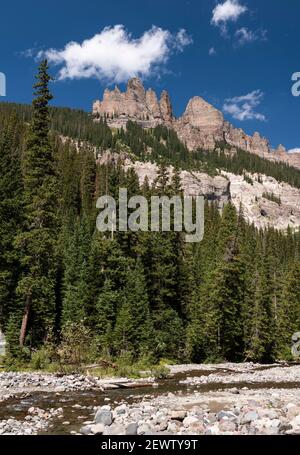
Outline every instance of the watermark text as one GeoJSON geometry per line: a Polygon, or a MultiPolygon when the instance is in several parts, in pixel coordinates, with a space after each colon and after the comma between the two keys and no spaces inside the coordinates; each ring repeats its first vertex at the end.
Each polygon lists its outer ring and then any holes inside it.
{"type": "Polygon", "coordinates": [[[113,233],[117,231],[124,232],[129,230],[133,232],[141,231],[144,232],[168,232],[172,231],[185,233],[185,241],[189,243],[199,242],[203,239],[204,231],[204,196],[198,196],[194,197],[190,196],[151,196],[150,201],[150,211],[147,198],[141,195],[133,196],[128,200],[127,188],[120,188],[118,203],[112,196],[106,195],[100,197],[97,201],[96,207],[101,210],[96,220],[97,229],[101,232],[109,232],[113,233]]]}

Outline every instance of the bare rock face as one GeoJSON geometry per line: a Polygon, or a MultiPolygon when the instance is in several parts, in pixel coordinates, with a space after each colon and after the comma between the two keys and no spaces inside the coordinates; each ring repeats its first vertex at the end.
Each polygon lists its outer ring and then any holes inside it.
{"type": "MultiPolygon", "coordinates": [[[[197,128],[192,126],[188,123],[186,123],[180,118],[173,123],[173,127],[175,130],[179,138],[187,147],[191,151],[198,150],[196,149],[200,148],[208,150],[213,150],[216,145],[216,139],[214,135],[210,133],[208,135],[204,130],[200,130],[197,128]]],[[[221,140],[221,138],[218,139],[221,140]]]]}
{"type": "Polygon", "coordinates": [[[149,113],[148,115],[151,115],[152,120],[153,119],[161,119],[161,113],[160,106],[157,99],[156,93],[151,89],[148,89],[146,93],[146,105],[148,109],[149,113]]]}
{"type": "Polygon", "coordinates": [[[261,156],[264,157],[264,156],[269,154],[271,150],[270,147],[268,140],[264,138],[262,138],[258,132],[255,132],[250,142],[250,150],[251,152],[261,156]]]}
{"type": "Polygon", "coordinates": [[[226,172],[222,172],[222,175],[226,177],[230,182],[230,193],[232,202],[238,210],[241,204],[242,205],[244,217],[258,228],[266,228],[269,226],[284,230],[290,226],[292,228],[299,228],[300,224],[300,189],[293,187],[286,183],[279,183],[275,178],[264,175],[249,174],[253,182],[252,185],[241,176],[226,172]],[[273,194],[280,199],[280,204],[269,200],[263,197],[265,193],[273,194]]]}
{"type": "MultiPolygon", "coordinates": [[[[204,195],[210,200],[214,200],[218,202],[220,208],[227,202],[230,200],[230,182],[225,176],[210,176],[204,173],[198,172],[180,171],[181,185],[185,195],[188,196],[193,196],[204,195]]],[[[157,177],[159,168],[155,163],[134,161],[128,160],[123,161],[125,170],[133,167],[138,176],[140,184],[142,185],[146,177],[150,185],[153,185],[157,177]]],[[[173,174],[174,169],[171,165],[168,169],[170,181],[173,174]]]]}
{"type": "Polygon", "coordinates": [[[207,134],[222,135],[224,120],[222,113],[216,109],[202,98],[200,97],[194,97],[189,101],[185,111],[181,119],[184,123],[192,126],[201,130],[207,134]]]}
{"type": "Polygon", "coordinates": [[[164,90],[161,95],[160,104],[160,110],[162,119],[167,125],[171,125],[173,120],[173,112],[170,98],[168,92],[164,90]]]}
{"type": "Polygon", "coordinates": [[[167,92],[163,92],[159,103],[155,92],[151,89],[145,90],[141,80],[137,78],[133,78],[128,81],[126,92],[122,93],[117,86],[113,91],[105,89],[102,101],[97,100],[93,105],[93,114],[96,121],[102,117],[106,118],[109,126],[114,127],[125,127],[128,120],[135,121],[145,128],[152,128],[160,124],[167,124],[171,126],[173,117],[171,103],[167,92]]]}
{"type": "Polygon", "coordinates": [[[285,148],[281,143],[274,152],[277,156],[281,157],[285,157],[285,156],[287,152],[286,148],[285,148]]]}
{"type": "Polygon", "coordinates": [[[210,149],[214,149],[216,142],[223,140],[223,131],[224,119],[222,113],[216,109],[202,98],[200,97],[194,97],[189,101],[183,116],[174,123],[174,127],[179,137],[187,146],[190,150],[194,150],[198,148],[210,149]]]}
{"type": "Polygon", "coordinates": [[[229,122],[225,122],[224,125],[224,140],[230,145],[241,148],[241,149],[249,151],[250,149],[250,138],[242,129],[234,128],[229,122]]]}
{"type": "Polygon", "coordinates": [[[295,167],[296,168],[300,169],[300,153],[287,153],[285,157],[284,158],[288,163],[290,165],[295,167]]]}

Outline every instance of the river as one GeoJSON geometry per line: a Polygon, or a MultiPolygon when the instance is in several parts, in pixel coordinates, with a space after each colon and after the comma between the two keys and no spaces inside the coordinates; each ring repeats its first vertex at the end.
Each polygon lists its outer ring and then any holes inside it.
{"type": "Polygon", "coordinates": [[[295,381],[291,380],[287,382],[276,376],[276,380],[268,380],[268,371],[275,368],[279,371],[280,366],[276,365],[270,366],[257,366],[254,371],[257,376],[262,374],[265,379],[260,381],[258,376],[256,382],[250,375],[249,380],[244,380],[241,372],[226,368],[200,369],[176,372],[169,378],[157,381],[155,387],[151,386],[130,389],[126,388],[120,388],[103,392],[96,390],[61,392],[42,392],[36,391],[28,393],[23,393],[0,403],[0,420],[14,419],[23,421],[26,417],[29,408],[54,409],[63,408],[63,414],[53,417],[47,429],[41,431],[42,434],[63,434],[78,433],[83,425],[93,421],[96,409],[101,406],[109,404],[113,408],[123,403],[129,404],[138,403],[146,399],[150,400],[156,397],[172,395],[177,395],[181,397],[190,396],[195,393],[210,397],[214,392],[230,390],[234,386],[239,390],[254,390],[267,389],[271,391],[276,389],[300,391],[300,379],[295,381]],[[232,380],[226,381],[227,374],[232,380]]]}

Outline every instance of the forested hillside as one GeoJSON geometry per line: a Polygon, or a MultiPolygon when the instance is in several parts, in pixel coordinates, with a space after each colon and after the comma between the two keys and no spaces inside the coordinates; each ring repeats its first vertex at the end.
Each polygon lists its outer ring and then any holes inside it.
{"type": "MultiPolygon", "coordinates": [[[[236,154],[231,154],[226,151],[226,143],[218,143],[215,151],[198,150],[191,153],[183,143],[179,140],[175,131],[160,125],[153,129],[146,130],[132,121],[128,121],[126,130],[111,130],[103,119],[95,124],[91,115],[83,111],[66,108],[49,107],[49,125],[51,130],[61,135],[105,149],[112,149],[118,151],[124,149],[129,150],[138,159],[142,161],[163,162],[177,165],[183,169],[202,170],[212,175],[216,174],[219,169],[242,175],[245,171],[251,173],[261,173],[273,177],[280,182],[285,182],[300,189],[300,170],[282,162],[273,162],[264,159],[255,154],[239,149],[236,154]]],[[[0,130],[3,123],[2,119],[8,118],[13,113],[21,121],[26,123],[30,122],[32,111],[32,106],[10,103],[0,103],[0,130]]]]}
{"type": "Polygon", "coordinates": [[[101,234],[96,230],[96,199],[104,193],[117,197],[119,187],[127,187],[129,195],[142,194],[148,198],[153,195],[181,193],[179,174],[175,172],[172,181],[168,182],[166,164],[170,162],[178,167],[209,169],[210,173],[222,168],[237,173],[262,172],[300,187],[300,172],[285,165],[272,163],[242,151],[230,158],[223,152],[208,153],[201,151],[191,155],[173,132],[161,127],[146,132],[134,124],[129,124],[126,131],[111,131],[104,122],[95,125],[86,113],[69,109],[47,108],[51,99],[47,62],[40,65],[33,107],[0,103],[0,325],[8,340],[6,362],[10,366],[29,363],[34,358],[36,366],[45,367],[89,362],[101,359],[112,361],[123,357],[129,363],[141,360],[154,364],[162,358],[177,361],[242,360],[269,361],[279,358],[290,358],[290,337],[300,328],[300,239],[298,234],[279,232],[271,229],[260,231],[244,222],[242,208],[239,212],[229,203],[220,214],[216,204],[205,202],[205,237],[199,244],[184,243],[184,233],[116,233],[112,236],[101,234]],[[117,151],[128,150],[141,160],[151,160],[160,162],[159,176],[151,188],[146,180],[141,188],[137,176],[132,169],[125,173],[120,164],[97,166],[92,145],[117,151]],[[72,141],[61,141],[59,134],[83,141],[78,150],[72,141]]]}

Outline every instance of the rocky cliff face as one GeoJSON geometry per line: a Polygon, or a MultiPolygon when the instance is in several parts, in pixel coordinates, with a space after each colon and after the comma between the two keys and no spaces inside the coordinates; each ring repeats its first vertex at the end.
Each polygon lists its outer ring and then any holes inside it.
{"type": "Polygon", "coordinates": [[[238,147],[272,161],[283,161],[300,169],[300,154],[288,154],[281,144],[275,151],[271,148],[269,141],[257,132],[252,136],[248,135],[241,129],[236,128],[225,120],[222,113],[200,97],[195,97],[190,100],[183,115],[176,120],[173,115],[171,102],[167,92],[163,90],[159,102],[154,91],[150,89],[145,90],[141,81],[137,77],[128,81],[126,92],[122,93],[117,86],[113,91],[106,89],[102,101],[96,101],[93,105],[93,114],[96,122],[101,116],[106,118],[109,126],[117,128],[125,127],[128,120],[135,121],[145,128],[152,128],[161,124],[174,129],[180,138],[191,151],[200,148],[211,150],[215,148],[217,142],[226,142],[229,147],[238,147]]]}
{"type": "Polygon", "coordinates": [[[118,128],[122,126],[125,127],[128,120],[135,121],[145,128],[152,128],[160,124],[164,124],[171,126],[173,116],[171,103],[167,92],[163,91],[159,102],[156,95],[152,89],[145,90],[141,82],[138,78],[134,78],[128,81],[126,92],[122,93],[117,86],[113,91],[106,89],[102,101],[96,101],[93,105],[93,114],[96,120],[102,117],[106,117],[109,126],[118,128]]]}
{"type": "MultiPolygon", "coordinates": [[[[249,223],[253,223],[258,228],[266,228],[269,226],[279,229],[285,230],[289,227],[298,230],[300,227],[300,189],[293,187],[286,183],[279,183],[276,179],[260,174],[248,174],[247,176],[251,178],[252,184],[242,176],[223,171],[221,175],[213,176],[200,172],[183,170],[180,174],[181,180],[181,185],[185,195],[191,196],[204,195],[209,200],[217,202],[220,209],[230,200],[238,211],[242,205],[244,217],[249,223]],[[280,203],[272,201],[265,197],[266,193],[275,195],[280,203]]],[[[139,178],[140,184],[143,184],[146,176],[150,185],[154,183],[158,173],[158,166],[154,163],[147,162],[133,161],[125,152],[121,154],[107,151],[98,154],[97,164],[103,164],[121,162],[125,170],[133,167],[139,178]]],[[[173,167],[169,166],[169,178],[171,179],[173,172],[173,167]]]]}
{"type": "Polygon", "coordinates": [[[275,179],[266,175],[250,174],[253,184],[246,181],[243,176],[236,175],[226,172],[222,172],[222,175],[228,179],[230,183],[230,194],[232,202],[238,210],[241,204],[245,218],[259,228],[265,228],[269,226],[284,230],[289,227],[299,229],[300,223],[300,189],[293,187],[286,183],[280,183],[275,179]],[[267,193],[275,195],[281,203],[273,202],[264,197],[267,193]]]}

